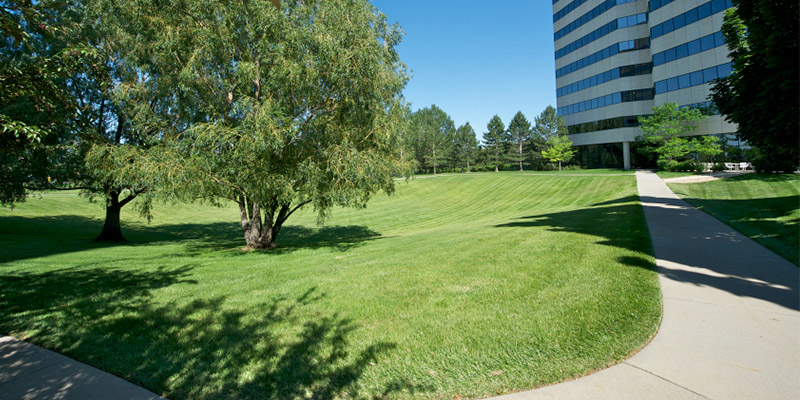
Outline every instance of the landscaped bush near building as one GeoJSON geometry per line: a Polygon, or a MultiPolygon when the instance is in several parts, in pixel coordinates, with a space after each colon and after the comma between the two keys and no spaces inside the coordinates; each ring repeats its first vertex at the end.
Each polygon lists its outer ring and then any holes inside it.
{"type": "Polygon", "coordinates": [[[657,161],[657,166],[659,170],[666,171],[675,171],[678,164],[678,161],[674,160],[669,160],[661,159],[657,161]]]}

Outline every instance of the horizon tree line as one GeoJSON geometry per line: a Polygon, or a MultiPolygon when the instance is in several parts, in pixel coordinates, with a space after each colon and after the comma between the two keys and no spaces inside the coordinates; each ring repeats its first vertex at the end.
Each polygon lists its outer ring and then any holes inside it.
{"type": "Polygon", "coordinates": [[[564,136],[568,133],[562,117],[558,116],[555,107],[548,105],[532,122],[520,111],[515,114],[507,127],[499,115],[493,115],[479,141],[473,126],[468,122],[456,128],[452,118],[435,104],[407,114],[401,140],[403,151],[414,163],[417,172],[437,174],[444,171],[451,172],[471,172],[477,168],[498,171],[502,169],[537,170],[545,169],[549,161],[542,155],[542,151],[548,148],[547,141],[555,136],[564,136]]]}

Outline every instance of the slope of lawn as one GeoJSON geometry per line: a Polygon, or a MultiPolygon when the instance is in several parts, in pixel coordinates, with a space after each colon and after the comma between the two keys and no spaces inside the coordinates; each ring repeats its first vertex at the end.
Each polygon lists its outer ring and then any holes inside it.
{"type": "Polygon", "coordinates": [[[668,186],[677,194],[692,205],[706,212],[785,258],[796,264],[800,264],[800,176],[787,174],[778,175],[747,174],[715,181],[699,183],[673,183],[668,186]]]}
{"type": "Polygon", "coordinates": [[[581,375],[628,357],[655,333],[660,319],[660,295],[648,233],[632,176],[532,176],[504,173],[399,181],[394,196],[377,195],[366,209],[336,209],[324,226],[317,226],[311,209],[291,218],[278,239],[281,248],[270,252],[242,252],[237,209],[191,204],[157,206],[150,226],[127,209],[123,216],[123,230],[131,245],[92,244],[102,224],[100,206],[74,194],[45,194],[9,210],[0,208],[0,331],[61,352],[174,399],[405,398],[473,398],[532,388],[581,375]]]}

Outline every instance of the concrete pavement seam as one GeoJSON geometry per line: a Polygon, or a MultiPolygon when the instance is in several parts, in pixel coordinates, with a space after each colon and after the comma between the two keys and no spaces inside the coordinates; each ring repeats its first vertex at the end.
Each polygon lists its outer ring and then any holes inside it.
{"type": "Polygon", "coordinates": [[[710,398],[686,387],[659,375],[630,363],[626,361],[622,363],[630,366],[653,376],[660,379],[665,381],[675,386],[692,393],[705,399],[711,400],[710,398]]]}

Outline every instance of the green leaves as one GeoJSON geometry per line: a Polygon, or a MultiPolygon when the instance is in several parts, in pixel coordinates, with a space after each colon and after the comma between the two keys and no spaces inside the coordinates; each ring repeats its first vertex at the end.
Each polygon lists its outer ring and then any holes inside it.
{"type": "Polygon", "coordinates": [[[674,103],[666,103],[659,106],[653,107],[653,115],[649,117],[639,117],[640,124],[639,128],[642,132],[641,139],[646,143],[655,146],[655,150],[661,157],[665,157],[670,160],[683,156],[691,151],[688,140],[682,137],[690,134],[696,128],[698,123],[706,118],[699,110],[688,107],[680,108],[674,103]]]}
{"type": "Polygon", "coordinates": [[[800,39],[796,33],[800,28],[800,6],[797,1],[787,0],[766,1],[754,0],[736,0],[732,9],[726,11],[722,31],[734,66],[732,74],[714,82],[712,86],[712,98],[727,121],[738,124],[738,136],[768,155],[757,168],[768,171],[776,170],[793,171],[800,166],[800,112],[800,79],[797,73],[800,68],[800,59],[795,56],[800,50],[800,39]]]}
{"type": "Polygon", "coordinates": [[[541,152],[543,156],[552,162],[559,162],[559,167],[562,163],[560,162],[569,161],[578,151],[572,148],[573,143],[566,135],[556,135],[547,139],[546,143],[547,148],[541,152]]]}

